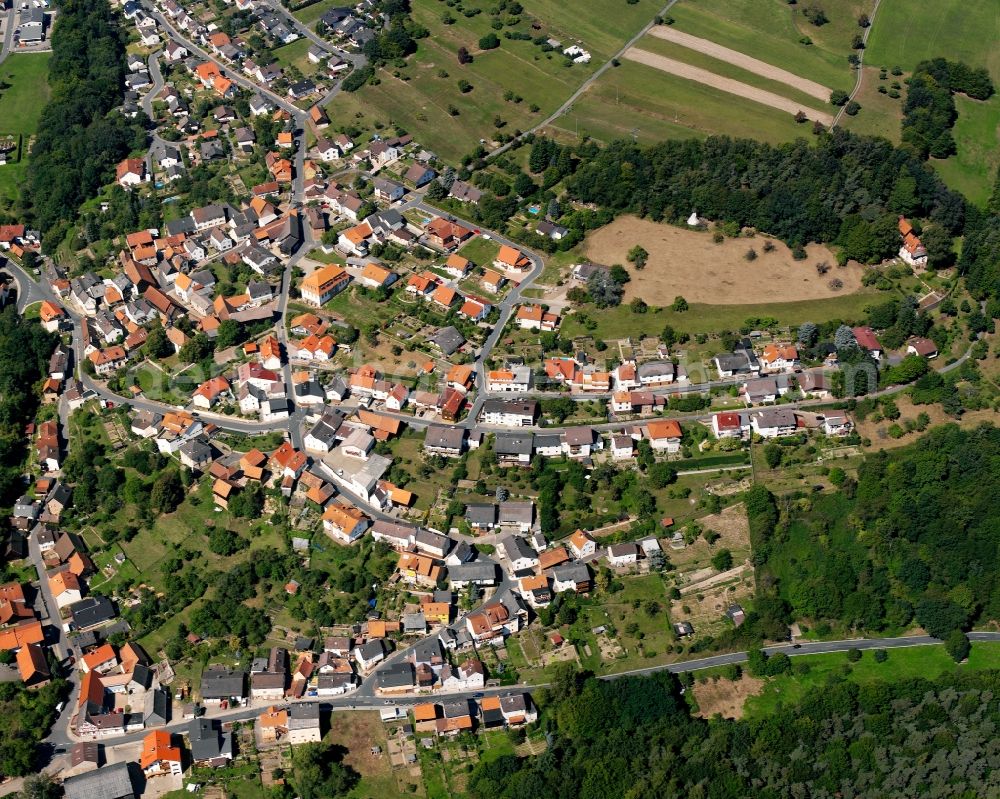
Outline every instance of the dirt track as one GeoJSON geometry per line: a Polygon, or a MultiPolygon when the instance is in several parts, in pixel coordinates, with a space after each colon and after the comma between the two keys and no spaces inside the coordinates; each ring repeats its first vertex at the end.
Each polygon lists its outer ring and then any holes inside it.
{"type": "Polygon", "coordinates": [[[829,101],[831,89],[815,82],[801,77],[793,73],[708,40],[685,33],[668,26],[656,26],[649,31],[651,35],[707,55],[768,79],[781,82],[818,99],[824,103],[829,101]]]}
{"type": "Polygon", "coordinates": [[[801,110],[809,119],[818,121],[827,127],[832,124],[833,118],[831,114],[814,110],[781,96],[732,79],[722,77],[711,72],[685,63],[636,48],[632,48],[624,54],[624,58],[640,63],[679,77],[697,82],[717,89],[794,115],[801,110]]]}

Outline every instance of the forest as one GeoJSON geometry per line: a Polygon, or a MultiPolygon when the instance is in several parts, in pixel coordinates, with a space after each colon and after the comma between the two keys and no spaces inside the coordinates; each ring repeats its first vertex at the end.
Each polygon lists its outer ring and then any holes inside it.
{"type": "Polygon", "coordinates": [[[932,635],[944,639],[957,630],[1000,617],[1000,512],[985,486],[996,485],[1000,453],[1000,429],[989,424],[967,431],[952,424],[935,428],[906,449],[870,453],[859,469],[857,482],[847,477],[837,493],[814,498],[797,495],[767,498],[758,486],[748,507],[759,592],[781,601],[774,614],[779,621],[784,611],[821,629],[835,623],[846,631],[898,631],[917,623],[932,635]]]}
{"type": "Polygon", "coordinates": [[[67,226],[76,220],[81,203],[94,196],[112,178],[114,166],[131,151],[146,146],[146,131],[140,122],[128,120],[114,109],[121,103],[124,83],[126,30],[116,23],[107,0],[60,0],[58,20],[52,35],[52,55],[49,71],[51,98],[41,114],[22,199],[27,220],[43,231],[46,248],[50,250],[64,238],[67,226]]]}
{"type": "Polygon", "coordinates": [[[522,759],[509,754],[477,765],[469,778],[470,793],[477,799],[638,799],[642,797],[709,799],[808,797],[815,799],[942,797],[969,799],[998,795],[1000,779],[995,763],[1000,746],[994,732],[1000,720],[1000,672],[952,673],[931,681],[922,678],[857,685],[838,674],[798,704],[782,707],[769,717],[751,721],[693,718],[672,674],[604,681],[562,671],[549,690],[538,694],[552,742],[543,754],[522,759]]]}
{"type": "Polygon", "coordinates": [[[9,304],[0,315],[0,507],[10,507],[24,488],[21,478],[26,450],[24,431],[26,425],[34,418],[39,402],[38,382],[47,372],[49,359],[57,341],[55,336],[44,331],[38,323],[28,322],[19,316],[13,304],[9,304]]]}
{"type": "Polygon", "coordinates": [[[894,147],[886,140],[857,136],[839,129],[824,135],[813,145],[803,140],[778,146],[726,137],[710,137],[705,140],[667,141],[645,148],[628,141],[614,142],[579,164],[567,185],[572,198],[614,211],[636,213],[656,220],[679,221],[695,210],[707,218],[737,223],[776,235],[795,248],[814,240],[842,245],[841,257],[875,263],[898,250],[897,215],[903,213],[930,219],[954,236],[963,228],[965,198],[947,189],[930,168],[909,151],[894,147]]]}

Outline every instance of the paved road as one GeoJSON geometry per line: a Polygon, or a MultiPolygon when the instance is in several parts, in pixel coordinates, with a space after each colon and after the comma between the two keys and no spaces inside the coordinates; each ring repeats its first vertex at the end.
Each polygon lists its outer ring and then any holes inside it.
{"type": "MultiPolygon", "coordinates": [[[[489,152],[488,157],[496,156],[506,151],[523,138],[538,131],[553,122],[569,110],[573,104],[587,91],[591,85],[613,65],[614,61],[619,59],[655,25],[655,19],[651,21],[646,25],[592,75],[554,112],[535,126],[516,137],[511,141],[489,152]]],[[[678,0],[670,0],[659,13],[658,16],[664,16],[678,0]]]]}
{"type": "Polygon", "coordinates": [[[159,64],[159,57],[162,51],[158,50],[149,55],[148,60],[148,65],[150,76],[153,82],[151,87],[148,92],[144,95],[141,101],[143,109],[150,120],[154,120],[153,107],[153,102],[162,90],[165,82],[159,64]]]}
{"type": "Polygon", "coordinates": [[[15,15],[16,13],[13,2],[11,6],[3,15],[5,19],[5,34],[0,49],[0,63],[10,54],[13,44],[13,34],[15,27],[15,15]]]}

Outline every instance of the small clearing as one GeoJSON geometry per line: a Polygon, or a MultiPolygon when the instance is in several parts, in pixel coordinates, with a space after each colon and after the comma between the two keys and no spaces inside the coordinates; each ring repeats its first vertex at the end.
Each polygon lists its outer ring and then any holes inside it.
{"type": "Polygon", "coordinates": [[[711,678],[703,683],[696,680],[693,690],[698,706],[698,716],[708,719],[719,713],[723,718],[736,719],[742,718],[746,699],[762,693],[765,681],[743,674],[740,680],[734,681],[721,678],[711,678]]]}
{"type": "Polygon", "coordinates": [[[648,32],[652,35],[723,61],[768,79],[784,83],[816,98],[825,103],[829,101],[831,89],[818,83],[799,76],[793,73],[706,39],[682,32],[671,26],[655,26],[648,32]]]}
{"type": "Polygon", "coordinates": [[[779,95],[736,80],[720,76],[712,72],[686,63],[637,48],[631,48],[623,54],[625,58],[682,78],[696,82],[794,115],[801,111],[810,119],[821,122],[824,126],[831,126],[833,119],[831,114],[814,110],[779,95]]]}
{"type": "Polygon", "coordinates": [[[584,245],[584,256],[597,263],[627,265],[632,280],[625,286],[624,302],[638,296],[653,306],[669,306],[678,295],[690,302],[717,305],[740,305],[824,299],[854,293],[861,288],[862,267],[852,262],[845,268],[837,268],[835,255],[825,245],[811,244],[806,247],[807,258],[800,261],[793,259],[790,249],[781,241],[770,239],[775,250],[763,252],[764,237],[725,239],[719,245],[713,242],[711,233],[688,229],[631,216],[623,216],[589,235],[584,245]],[[626,256],[630,248],[639,244],[649,253],[647,265],[641,272],[628,265],[626,256]],[[816,265],[823,261],[833,267],[822,276],[817,272],[816,265]],[[752,247],[758,256],[752,263],[744,257],[752,247]],[[838,278],[844,285],[838,290],[832,289],[829,283],[838,278]]]}

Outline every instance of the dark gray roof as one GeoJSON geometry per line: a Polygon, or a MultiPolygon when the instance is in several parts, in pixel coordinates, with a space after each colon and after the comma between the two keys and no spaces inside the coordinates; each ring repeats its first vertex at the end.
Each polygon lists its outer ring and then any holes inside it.
{"type": "Polygon", "coordinates": [[[127,762],[121,762],[68,778],[64,781],[63,786],[66,799],[131,799],[136,795],[127,762]]]}
{"type": "Polygon", "coordinates": [[[385,645],[381,639],[377,639],[368,641],[358,647],[359,654],[365,661],[370,660],[381,654],[385,655],[385,645]]]}
{"type": "Polygon", "coordinates": [[[517,536],[508,536],[500,541],[500,546],[508,559],[512,561],[518,559],[524,558],[537,560],[538,554],[535,550],[530,547],[524,539],[517,536]]]}
{"type": "Polygon", "coordinates": [[[439,347],[445,355],[450,355],[465,343],[465,337],[453,326],[448,326],[438,331],[435,335],[430,337],[429,341],[439,347]]]}
{"type": "Polygon", "coordinates": [[[533,447],[533,437],[531,433],[496,433],[494,448],[497,455],[512,455],[531,454],[533,447]]]}
{"type": "Polygon", "coordinates": [[[478,582],[496,580],[497,574],[497,565],[490,561],[475,561],[452,566],[448,568],[449,579],[456,582],[478,582]]]}
{"type": "Polygon", "coordinates": [[[534,503],[530,501],[507,501],[499,503],[498,516],[500,524],[531,524],[534,519],[534,503]]]}
{"type": "Polygon", "coordinates": [[[74,625],[79,629],[86,629],[115,618],[117,612],[113,603],[109,598],[102,595],[92,595],[70,605],[69,609],[72,616],[74,625]]]}
{"type": "Polygon", "coordinates": [[[244,697],[244,676],[243,672],[220,667],[208,668],[202,675],[201,686],[202,699],[228,699],[232,697],[244,697]]]}
{"type": "Polygon", "coordinates": [[[462,449],[465,436],[465,429],[458,427],[452,427],[440,425],[430,425],[427,429],[425,440],[425,447],[434,447],[448,449],[462,449]]]}
{"type": "Polygon", "coordinates": [[[493,504],[473,504],[466,507],[465,516],[470,525],[477,526],[490,526],[495,524],[497,520],[497,507],[493,504]]]}
{"type": "Polygon", "coordinates": [[[537,413],[538,404],[535,400],[513,399],[488,399],[484,402],[483,409],[483,414],[511,414],[527,416],[534,418],[537,413]]]}
{"type": "Polygon", "coordinates": [[[192,759],[197,762],[210,760],[228,753],[232,754],[232,740],[230,732],[223,734],[217,725],[217,721],[205,717],[193,719],[189,726],[188,735],[191,746],[192,759]]]}
{"type": "Polygon", "coordinates": [[[392,665],[388,668],[378,672],[377,681],[378,687],[382,689],[412,687],[415,683],[415,674],[413,665],[407,661],[392,665]]]}
{"type": "Polygon", "coordinates": [[[556,566],[551,569],[551,573],[554,579],[560,582],[570,582],[581,583],[590,580],[590,573],[586,564],[578,561],[573,561],[556,566]]]}

